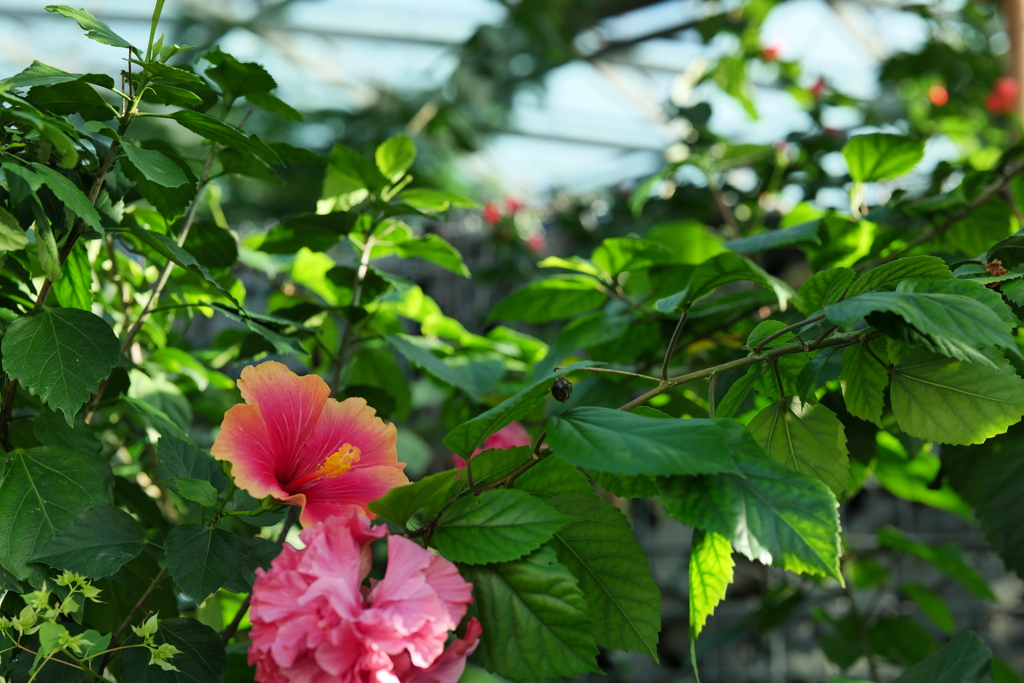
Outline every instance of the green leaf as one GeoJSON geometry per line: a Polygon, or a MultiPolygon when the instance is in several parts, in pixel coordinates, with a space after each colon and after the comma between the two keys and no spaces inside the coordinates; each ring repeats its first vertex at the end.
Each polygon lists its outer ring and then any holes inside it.
{"type": "Polygon", "coordinates": [[[467,457],[481,445],[486,437],[496,432],[530,412],[541,404],[550,391],[550,387],[556,378],[570,373],[578,369],[595,366],[601,364],[591,361],[582,361],[563,368],[546,378],[537,380],[493,408],[460,425],[447,434],[443,441],[444,445],[463,457],[467,457]]]}
{"type": "Polygon", "coordinates": [[[28,92],[28,99],[52,114],[63,116],[77,114],[87,121],[107,121],[116,117],[117,111],[102,98],[89,83],[82,79],[46,86],[35,86],[28,92]]]}
{"type": "Polygon", "coordinates": [[[91,289],[93,281],[93,274],[92,265],[89,261],[85,243],[80,246],[76,244],[69,253],[62,267],[63,274],[60,279],[52,283],[52,289],[62,307],[67,308],[75,308],[85,311],[91,311],[93,300],[91,289]]]}
{"type": "Polygon", "coordinates": [[[207,481],[220,490],[227,490],[228,478],[223,474],[217,461],[211,456],[188,441],[169,435],[163,435],[157,444],[158,465],[155,472],[157,479],[184,497],[178,487],[178,481],[182,479],[195,479],[207,481]]]}
{"type": "Polygon", "coordinates": [[[398,181],[412,165],[416,157],[416,147],[412,140],[404,135],[396,135],[386,140],[377,147],[375,153],[375,158],[378,169],[389,182],[393,183],[398,181]]]}
{"type": "Polygon", "coordinates": [[[923,157],[925,141],[898,135],[874,133],[852,137],[844,146],[842,152],[847,162],[851,178],[856,182],[868,182],[892,179],[911,171],[923,157]]]}
{"type": "Polygon", "coordinates": [[[475,401],[481,401],[483,396],[490,392],[504,373],[504,364],[499,360],[493,359],[456,363],[455,360],[461,361],[465,358],[457,358],[447,362],[436,356],[425,346],[426,338],[406,335],[384,335],[384,340],[409,361],[414,363],[442,381],[463,391],[475,401]]]}
{"type": "Polygon", "coordinates": [[[725,242],[723,246],[731,251],[743,254],[763,251],[784,246],[807,244],[821,245],[821,241],[817,234],[821,222],[816,220],[784,229],[768,230],[725,242]]]}
{"type": "Polygon", "coordinates": [[[974,632],[965,630],[960,632],[954,639],[938,651],[930,655],[918,663],[908,668],[896,679],[894,683],[981,683],[986,677],[989,662],[992,657],[992,653],[974,632]]]}
{"type": "Polygon", "coordinates": [[[478,206],[474,201],[454,193],[426,188],[411,188],[402,191],[396,198],[396,200],[420,210],[434,213],[446,211],[453,207],[474,208],[478,206]]]}
{"type": "MultiPolygon", "coordinates": [[[[198,275],[230,299],[233,303],[237,303],[228,290],[212,276],[206,266],[200,263],[189,251],[178,245],[176,241],[165,234],[141,228],[130,228],[128,233],[136,237],[163,257],[181,267],[198,275]]],[[[247,318],[243,322],[250,322],[247,318]]]]}
{"type": "Polygon", "coordinates": [[[606,238],[592,253],[591,260],[596,267],[609,276],[614,277],[624,272],[649,268],[653,266],[671,264],[676,261],[675,253],[661,242],[631,237],[606,238]]]}
{"type": "Polygon", "coordinates": [[[768,406],[755,416],[748,426],[750,432],[768,455],[776,462],[819,479],[828,485],[838,497],[846,489],[849,477],[849,461],[844,427],[835,414],[823,405],[813,401],[803,402],[797,396],[788,396],[768,406]]]}
{"type": "MultiPolygon", "coordinates": [[[[159,151],[174,163],[187,178],[187,182],[175,188],[170,188],[151,181],[135,166],[127,156],[121,158],[118,165],[124,176],[134,184],[140,195],[156,209],[164,220],[173,221],[183,214],[191,204],[196,195],[197,179],[185,160],[175,153],[173,147],[163,141],[155,140],[145,140],[140,144],[145,148],[159,151]]],[[[145,222],[139,219],[139,214],[133,214],[141,226],[145,222]]]]}
{"type": "Polygon", "coordinates": [[[639,499],[653,497],[658,495],[657,483],[653,476],[645,475],[638,475],[634,476],[610,473],[597,470],[589,470],[588,474],[593,481],[606,491],[618,497],[629,499],[639,499]]]}
{"type": "Polygon", "coordinates": [[[392,489],[382,497],[367,504],[370,511],[404,528],[411,516],[434,500],[441,501],[441,505],[451,499],[450,491],[455,482],[452,471],[444,471],[425,477],[419,481],[392,489]]]}
{"type": "Polygon", "coordinates": [[[847,299],[866,292],[893,288],[900,281],[913,278],[942,279],[953,280],[954,277],[942,259],[932,256],[911,256],[878,266],[864,273],[849,287],[847,299]]]}
{"type": "Polygon", "coordinates": [[[209,482],[203,479],[185,478],[175,478],[173,482],[180,496],[185,499],[196,502],[205,507],[215,507],[217,503],[218,493],[217,489],[209,482]]]}
{"type": "Polygon", "coordinates": [[[278,155],[255,135],[247,136],[236,128],[214,117],[194,111],[180,110],[168,115],[182,126],[202,137],[230,148],[253,154],[267,163],[273,165],[284,165],[278,155]]]}
{"type": "Polygon", "coordinates": [[[226,99],[231,100],[241,97],[248,97],[253,94],[269,92],[277,87],[277,83],[269,73],[261,65],[251,62],[241,62],[231,55],[222,51],[218,46],[202,54],[202,58],[213,65],[205,70],[205,74],[221,88],[226,99]]]}
{"type": "Polygon", "coordinates": [[[773,291],[781,305],[793,295],[791,288],[780,280],[771,276],[748,259],[730,251],[718,254],[699,266],[693,273],[687,287],[676,294],[656,301],[656,308],[663,313],[669,313],[712,293],[719,287],[732,282],[741,281],[750,281],[761,285],[773,291]]]}
{"type": "Polygon", "coordinates": [[[547,500],[547,504],[559,512],[577,519],[556,532],[551,543],[559,559],[577,578],[586,600],[598,643],[606,647],[639,652],[648,655],[658,662],[657,647],[661,621],[660,590],[655,582],[646,557],[639,545],[627,519],[616,507],[588,491],[556,495],[547,500]]]}
{"type": "Polygon", "coordinates": [[[149,180],[165,187],[178,187],[186,183],[188,179],[178,166],[161,152],[142,148],[126,141],[122,146],[133,165],[149,180]]]}
{"type": "Polygon", "coordinates": [[[305,246],[313,251],[322,251],[337,243],[342,236],[349,233],[355,225],[354,216],[347,213],[338,212],[324,215],[302,213],[284,219],[270,230],[258,248],[264,252],[278,254],[293,254],[305,246]]]}
{"type": "Polygon", "coordinates": [[[827,486],[817,479],[778,464],[769,458],[743,424],[730,420],[716,419],[729,436],[729,445],[741,473],[659,478],[659,488],[662,502],[670,514],[686,524],[720,534],[728,539],[736,550],[750,559],[798,572],[830,576],[842,581],[839,569],[839,524],[836,499],[827,486]]]}
{"type": "Polygon", "coordinates": [[[948,543],[936,546],[929,546],[912,541],[901,531],[892,527],[887,527],[878,532],[878,542],[880,546],[906,552],[932,564],[960,583],[975,597],[984,600],[996,600],[996,597],[987,583],[982,577],[968,562],[959,546],[954,543],[948,543]]]}
{"type": "Polygon", "coordinates": [[[205,599],[222,587],[224,583],[239,576],[243,568],[246,549],[242,539],[228,531],[195,524],[186,524],[172,528],[165,541],[166,552],[166,563],[171,576],[183,592],[198,603],[202,603],[205,599]]]}
{"type": "Polygon", "coordinates": [[[820,272],[811,277],[798,291],[795,302],[800,310],[806,315],[810,315],[816,311],[821,310],[824,306],[838,302],[854,280],[856,273],[852,268],[832,268],[820,272]]]}
{"type": "Polygon", "coordinates": [[[1016,328],[1020,323],[1010,307],[1005,302],[999,292],[992,289],[979,282],[963,280],[908,279],[900,282],[897,287],[896,292],[911,292],[952,294],[965,296],[975,300],[989,308],[1010,328],[1016,328]]]}
{"type": "Polygon", "coordinates": [[[0,80],[0,88],[7,86],[11,88],[30,88],[36,86],[48,86],[76,81],[81,78],[81,74],[72,74],[61,70],[38,61],[34,60],[30,66],[13,76],[0,80]]]}
{"type": "Polygon", "coordinates": [[[245,97],[251,104],[288,120],[301,122],[305,119],[300,112],[269,92],[252,92],[245,97]]]}
{"type": "Polygon", "coordinates": [[[437,234],[428,234],[422,237],[404,241],[396,244],[396,254],[402,259],[419,258],[431,262],[453,273],[469,278],[470,272],[463,262],[461,254],[449,243],[437,234]]]}
{"type": "Polygon", "coordinates": [[[716,418],[732,418],[746,399],[763,370],[759,365],[752,365],[746,374],[734,382],[716,407],[716,418]]]}
{"type": "Polygon", "coordinates": [[[55,170],[34,161],[32,166],[36,173],[41,176],[44,183],[63,204],[91,227],[102,233],[103,229],[99,213],[90,202],[84,192],[77,187],[65,176],[55,170]]]}
{"type": "Polygon", "coordinates": [[[153,428],[165,437],[170,436],[181,439],[188,439],[187,435],[181,426],[160,409],[146,401],[128,396],[123,395],[119,398],[133,408],[139,416],[143,418],[153,428]]]}
{"type": "Polygon", "coordinates": [[[636,475],[706,474],[737,471],[730,456],[725,434],[713,421],[704,419],[666,420],[601,407],[582,407],[572,409],[548,420],[548,445],[558,456],[576,465],[614,473],[636,475]]]}
{"type": "Polygon", "coordinates": [[[258,567],[269,571],[273,560],[281,553],[282,546],[271,540],[258,537],[251,537],[243,539],[246,549],[241,576],[225,583],[224,589],[238,593],[251,593],[256,579],[255,571],[258,567]]]}
{"type": "Polygon", "coordinates": [[[897,291],[865,293],[825,307],[825,313],[831,322],[845,326],[852,326],[874,312],[884,312],[898,315],[920,332],[929,336],[932,343],[951,354],[957,353],[956,343],[972,348],[987,345],[1002,346],[1019,354],[1016,344],[1005,323],[987,306],[969,297],[955,294],[922,293],[897,291]],[[946,344],[947,340],[955,344],[946,344]]]}
{"type": "Polygon", "coordinates": [[[907,583],[899,587],[943,633],[951,634],[955,627],[954,619],[945,601],[936,593],[919,584],[907,583]]]}
{"type": "MultiPolygon", "coordinates": [[[[758,344],[772,335],[787,327],[786,323],[781,321],[768,319],[760,322],[754,328],[748,335],[746,344],[747,348],[752,350],[756,348],[758,344]]],[[[770,348],[784,344],[794,338],[793,332],[787,332],[766,344],[764,348],[770,348]]]]}
{"type": "Polygon", "coordinates": [[[347,211],[367,198],[371,191],[377,193],[383,190],[388,184],[388,180],[381,174],[376,165],[357,152],[339,143],[332,148],[324,179],[321,197],[317,204],[317,214],[323,214],[339,211],[347,211]]]}
{"type": "Polygon", "coordinates": [[[954,360],[920,349],[914,349],[893,370],[890,392],[892,409],[900,428],[910,436],[955,445],[978,444],[993,436],[1004,432],[1024,415],[1024,382],[994,348],[982,350],[995,366],[954,360]]]}
{"type": "Polygon", "coordinates": [[[99,459],[102,445],[88,426],[81,420],[76,421],[73,426],[69,426],[61,416],[53,412],[45,412],[37,415],[33,423],[33,434],[43,445],[52,446],[62,446],[83,454],[91,455],[99,459]]]}
{"type": "Polygon", "coordinates": [[[50,540],[89,507],[112,504],[109,467],[96,459],[62,447],[44,447],[24,450],[17,449],[11,453],[0,489],[0,556],[0,564],[22,581],[29,576],[28,563],[37,557],[50,540]]]}
{"type": "Polygon", "coordinates": [[[450,506],[441,517],[431,540],[434,546],[446,557],[456,562],[467,564],[483,564],[515,560],[535,550],[551,538],[552,534],[572,520],[527,493],[513,489],[492,489],[481,494],[462,497],[450,506]]]}
{"type": "Polygon", "coordinates": [[[594,278],[582,275],[559,275],[529,283],[517,289],[498,303],[488,316],[488,320],[504,320],[537,323],[577,316],[600,306],[607,301],[607,296],[602,292],[600,283],[594,278]]]}
{"type": "Polygon", "coordinates": [[[224,672],[228,666],[228,656],[216,631],[194,619],[177,618],[173,619],[161,619],[154,639],[157,646],[167,644],[174,646],[179,652],[169,661],[178,671],[167,671],[150,663],[150,652],[141,646],[141,639],[133,634],[125,643],[126,647],[121,654],[118,670],[120,680],[135,683],[180,683],[219,682],[224,680],[224,672]]]}
{"type": "MultiPolygon", "coordinates": [[[[884,404],[884,391],[889,381],[888,369],[870,355],[863,344],[855,344],[844,349],[842,357],[842,367],[840,382],[846,406],[851,415],[870,422],[881,428],[881,421],[884,404]]],[[[866,343],[877,358],[884,359],[886,352],[886,343],[884,338],[875,338],[866,343]]]]}
{"type": "Polygon", "coordinates": [[[22,229],[17,219],[11,214],[4,209],[0,207],[0,252],[15,251],[23,249],[27,246],[28,242],[26,231],[22,229]]]}
{"type": "Polygon", "coordinates": [[[42,562],[56,569],[71,570],[94,580],[114,574],[124,564],[140,554],[146,545],[146,538],[139,523],[130,515],[116,507],[98,506],[84,511],[75,520],[65,527],[44,546],[32,561],[42,562]]]}
{"type": "Polygon", "coordinates": [[[587,602],[576,578],[557,558],[553,548],[544,547],[527,557],[508,563],[462,567],[462,575],[474,585],[475,609],[483,628],[480,644],[473,656],[474,661],[504,677],[518,681],[558,678],[591,672],[601,673],[595,662],[597,650],[587,602]]]}
{"type": "Polygon", "coordinates": [[[103,44],[121,48],[132,48],[131,44],[111,30],[109,26],[97,19],[85,9],[75,9],[66,5],[48,5],[44,9],[49,12],[54,12],[68,18],[74,19],[86,33],[87,37],[103,44]]]}
{"type": "Polygon", "coordinates": [[[120,354],[120,345],[109,325],[91,312],[68,308],[58,309],[44,309],[21,316],[11,323],[2,341],[3,367],[11,379],[16,379],[27,389],[54,410],[62,410],[69,425],[73,425],[75,413],[90,398],[118,361],[120,354]]]}
{"type": "Polygon", "coordinates": [[[732,557],[732,546],[723,535],[698,529],[694,531],[689,562],[689,607],[690,641],[697,640],[707,620],[713,613],[716,607],[725,597],[728,586],[732,583],[734,575],[734,561],[732,557]]]}
{"type": "Polygon", "coordinates": [[[67,628],[61,624],[48,622],[42,624],[38,632],[40,644],[39,653],[43,655],[49,655],[60,647],[60,638],[68,635],[67,628]]]}

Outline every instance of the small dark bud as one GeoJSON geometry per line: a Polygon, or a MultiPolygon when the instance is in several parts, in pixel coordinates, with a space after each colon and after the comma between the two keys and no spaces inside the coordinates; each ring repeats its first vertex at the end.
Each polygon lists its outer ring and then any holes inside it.
{"type": "Polygon", "coordinates": [[[572,383],[563,376],[562,377],[558,377],[552,385],[550,390],[553,397],[558,401],[564,403],[568,401],[571,396],[573,387],[572,383]]]}

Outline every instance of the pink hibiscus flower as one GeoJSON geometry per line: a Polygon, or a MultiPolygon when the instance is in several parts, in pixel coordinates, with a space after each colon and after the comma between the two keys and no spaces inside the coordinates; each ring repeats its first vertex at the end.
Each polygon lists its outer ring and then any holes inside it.
{"type": "MultiPolygon", "coordinates": [[[[515,421],[485,439],[483,447],[478,449],[471,454],[471,459],[485,450],[494,449],[506,449],[521,446],[532,446],[532,439],[520,422],[515,421]]],[[[465,459],[458,455],[452,454],[453,466],[460,469],[465,467],[466,463],[465,459]]]]}
{"type": "Polygon", "coordinates": [[[257,666],[255,679],[261,683],[455,683],[462,674],[467,656],[474,651],[482,630],[475,617],[468,622],[465,636],[444,647],[451,631],[457,627],[472,600],[472,585],[463,580],[451,562],[400,536],[388,536],[388,565],[383,579],[362,585],[371,568],[370,541],[387,535],[386,526],[370,527],[368,518],[356,511],[334,518],[302,531],[303,551],[285,546],[268,571],[257,569],[249,618],[253,623],[248,661],[257,666]]]}
{"type": "Polygon", "coordinates": [[[225,414],[221,431],[210,451],[215,458],[231,462],[235,484],[257,499],[270,496],[283,503],[301,507],[300,523],[305,527],[355,507],[366,512],[366,505],[395,487],[407,484],[408,480],[403,471],[405,464],[397,461],[396,430],[393,424],[384,424],[363,398],[349,398],[342,402],[329,398],[330,388],[316,375],[298,376],[280,363],[269,361],[256,366],[248,366],[242,371],[238,386],[245,403],[234,406],[225,414]]]}

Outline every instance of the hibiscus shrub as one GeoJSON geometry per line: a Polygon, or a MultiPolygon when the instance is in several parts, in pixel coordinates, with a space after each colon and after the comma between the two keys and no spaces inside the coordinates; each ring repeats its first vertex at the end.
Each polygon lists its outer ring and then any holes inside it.
{"type": "MultiPolygon", "coordinates": [[[[147,47],[141,50],[84,10],[50,5],[128,63],[119,85],[107,74],[71,74],[38,62],[0,83],[0,324],[4,383],[0,433],[5,452],[0,487],[0,673],[7,681],[198,681],[456,683],[469,661],[507,679],[533,681],[600,672],[599,647],[659,657],[661,593],[625,513],[630,499],[649,498],[694,531],[689,563],[689,640],[696,667],[696,639],[733,579],[734,554],[804,576],[826,597],[888,581],[884,568],[844,546],[839,512],[873,474],[901,497],[975,517],[1010,568],[1020,572],[1020,444],[1011,431],[1024,413],[1018,328],[1024,300],[1023,241],[1004,190],[1024,167],[1019,145],[982,171],[965,165],[959,188],[867,207],[870,187],[908,173],[923,156],[923,139],[879,133],[852,137],[842,149],[850,171],[852,214],[801,206],[770,231],[759,218],[732,226],[733,240],[698,222],[653,226],[644,237],[604,238],[588,257],[548,257],[538,265],[562,272],[534,280],[507,296],[491,312],[492,322],[534,325],[550,344],[499,323],[484,335],[471,333],[412,282],[378,267],[386,256],[414,259],[468,278],[461,255],[443,238],[411,228],[472,201],[413,183],[414,144],[401,134],[380,144],[372,160],[338,143],[326,157],[244,132],[249,112],[296,118],[265,70],[213,48],[188,65],[171,59],[188,48],[155,40],[159,1],[147,47]],[[277,182],[306,165],[324,172],[316,211],[287,216],[239,243],[219,212],[220,187],[230,178],[277,182]],[[409,377],[445,397],[445,457],[456,466],[410,481],[398,454],[413,405],[409,377]],[[762,254],[799,247],[815,272],[797,290],[765,271],[762,254]],[[138,138],[142,116],[204,139],[203,159],[161,139],[138,138]],[[212,315],[231,322],[208,347],[192,346],[189,325],[212,315]],[[250,285],[269,291],[266,314],[245,306],[250,285]],[[227,366],[242,368],[236,394],[227,366]],[[979,228],[972,215],[1001,216],[979,228]]],[[[909,620],[852,609],[843,617],[821,611],[826,654],[844,670],[863,658],[908,667],[901,680],[983,680],[993,655],[970,630],[947,641],[909,620]],[[913,631],[912,646],[886,635],[913,631]]],[[[885,528],[880,545],[934,562],[984,600],[993,593],[954,548],[930,548],[885,528]]],[[[717,148],[689,160],[710,177],[768,159],[786,172],[782,151],[717,148]]],[[[905,586],[947,636],[955,629],[939,597],[923,586],[905,586]]],[[[677,163],[640,187],[632,203],[637,212],[677,163]]]]}

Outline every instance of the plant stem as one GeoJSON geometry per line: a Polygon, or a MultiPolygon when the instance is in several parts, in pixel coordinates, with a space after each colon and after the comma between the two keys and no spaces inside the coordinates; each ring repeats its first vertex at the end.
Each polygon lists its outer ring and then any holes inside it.
{"type": "Polygon", "coordinates": [[[825,318],[825,313],[820,314],[783,328],[773,333],[761,340],[753,351],[759,356],[763,347],[768,343],[782,336],[787,333],[801,328],[805,326],[821,320],[825,318]]]}
{"type": "MultiPolygon", "coordinates": [[[[163,567],[146,590],[133,607],[125,619],[111,637],[111,643],[117,643],[121,636],[144,606],[149,599],[169,572],[168,567],[163,567]]],[[[101,673],[105,669],[113,655],[113,651],[109,651],[104,656],[100,663],[99,670],[101,673]]]]}
{"type": "MultiPolygon", "coordinates": [[[[655,382],[663,381],[655,377],[648,375],[621,370],[608,368],[589,367],[587,368],[580,368],[575,371],[600,372],[617,374],[639,378],[655,382]]],[[[559,366],[554,369],[556,370],[560,370],[565,366],[559,366]]]]}
{"type": "Polygon", "coordinates": [[[715,399],[715,387],[717,376],[716,374],[712,374],[709,379],[708,395],[709,409],[708,408],[709,415],[709,419],[714,419],[715,417],[716,404],[715,399]]]}
{"type": "Polygon", "coordinates": [[[689,313],[689,307],[685,307],[670,339],[664,355],[661,372],[662,381],[668,382],[668,371],[671,358],[673,354],[680,335],[686,323],[689,313]]]}
{"type": "MultiPolygon", "coordinates": [[[[331,382],[335,395],[340,391],[340,384],[342,375],[351,355],[352,346],[356,336],[355,324],[350,321],[346,321],[346,328],[336,358],[336,362],[331,382]]],[[[372,235],[368,234],[360,255],[359,265],[353,284],[353,290],[352,307],[358,306],[360,302],[365,278],[367,274],[375,239],[372,235]]],[[[370,233],[377,225],[375,221],[374,226],[370,228],[370,233]]]]}

